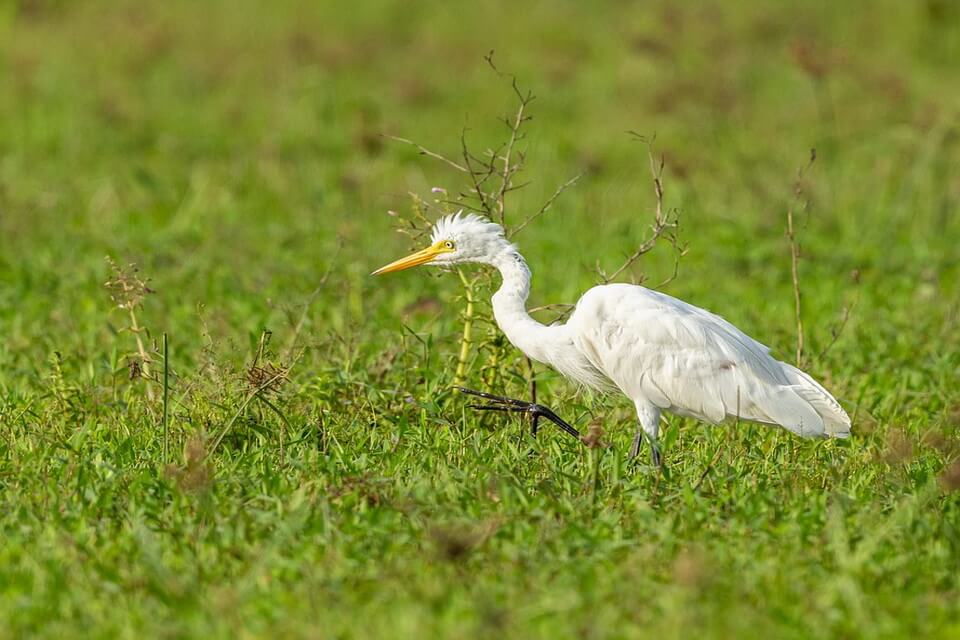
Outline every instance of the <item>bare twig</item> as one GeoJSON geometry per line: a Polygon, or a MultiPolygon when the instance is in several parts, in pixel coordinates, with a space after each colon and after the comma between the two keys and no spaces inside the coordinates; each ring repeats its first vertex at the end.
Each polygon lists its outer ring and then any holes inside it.
{"type": "Polygon", "coordinates": [[[794,221],[794,207],[797,202],[802,202],[803,208],[808,209],[809,201],[804,199],[805,195],[802,182],[804,175],[813,164],[816,158],[816,149],[811,149],[808,163],[799,169],[796,178],[793,191],[794,197],[787,209],[787,227],[786,234],[790,250],[791,262],[791,274],[795,312],[795,321],[797,333],[796,356],[796,363],[798,367],[802,364],[802,360],[804,348],[804,337],[802,320],[801,293],[799,274],[800,246],[797,242],[794,221]]]}
{"type": "Polygon", "coordinates": [[[558,187],[552,195],[548,198],[537,212],[528,217],[521,223],[512,229],[508,235],[511,237],[523,230],[526,226],[537,219],[549,210],[562,193],[572,186],[585,174],[581,172],[569,180],[558,187]]]}
{"type": "MultiPolygon", "coordinates": [[[[597,271],[604,284],[610,283],[635,263],[639,258],[653,249],[662,238],[668,241],[674,248],[676,255],[674,278],[678,269],[680,257],[685,253],[686,249],[679,241],[676,231],[679,223],[676,214],[672,215],[665,213],[663,205],[664,193],[662,176],[664,167],[663,157],[656,159],[653,152],[653,139],[649,139],[634,132],[628,132],[647,145],[648,156],[656,201],[655,214],[650,236],[636,248],[612,274],[607,274],[598,265],[597,271]]],[[[666,279],[663,284],[669,282],[673,277],[666,279]]]]}
{"type": "Polygon", "coordinates": [[[841,317],[838,323],[834,324],[831,328],[831,340],[817,355],[817,360],[822,360],[825,356],[834,346],[845,329],[852,311],[856,308],[857,300],[854,300],[852,304],[843,308],[841,317]]]}
{"type": "Polygon", "coordinates": [[[572,310],[577,305],[570,303],[552,303],[548,304],[542,305],[528,309],[528,313],[534,313],[540,311],[549,311],[560,310],[565,311],[572,310]]]}
{"type": "MultiPolygon", "coordinates": [[[[535,98],[531,92],[523,93],[519,88],[515,77],[512,81],[512,87],[519,100],[519,106],[512,122],[504,120],[510,131],[510,135],[502,161],[502,170],[500,187],[495,199],[501,226],[505,226],[505,197],[511,185],[513,176],[522,168],[523,160],[522,154],[518,162],[511,164],[511,158],[516,142],[523,137],[520,131],[524,122],[528,119],[525,115],[526,108],[535,98]]],[[[491,56],[489,63],[493,65],[491,56]]]]}
{"type": "Polygon", "coordinates": [[[458,171],[466,173],[468,169],[453,161],[439,153],[432,151],[413,141],[408,139],[388,134],[381,134],[386,138],[415,147],[422,154],[437,159],[447,164],[458,171]]]}
{"type": "Polygon", "coordinates": [[[669,276],[657,284],[655,288],[659,289],[665,286],[678,277],[679,273],[680,259],[687,254],[687,248],[686,244],[680,244],[678,240],[675,236],[671,236],[670,242],[674,250],[673,257],[674,255],[673,268],[669,276]]]}
{"type": "Polygon", "coordinates": [[[466,139],[467,128],[465,126],[461,131],[461,151],[466,167],[466,171],[470,177],[474,193],[480,207],[492,220],[494,216],[494,208],[489,201],[489,195],[484,191],[483,184],[497,171],[493,159],[486,161],[478,159],[471,154],[466,139]],[[485,171],[475,168],[475,164],[485,165],[485,171]]]}
{"type": "Polygon", "coordinates": [[[555,313],[555,316],[548,322],[551,324],[561,321],[565,321],[569,315],[573,312],[577,305],[570,303],[552,303],[550,304],[542,305],[528,309],[528,312],[532,314],[541,311],[550,311],[555,313]]]}
{"type": "Polygon", "coordinates": [[[169,421],[169,354],[168,335],[165,331],[162,336],[163,370],[163,404],[162,408],[163,424],[163,458],[165,465],[168,461],[169,421]]]}
{"type": "Polygon", "coordinates": [[[529,356],[525,356],[526,361],[530,378],[529,386],[531,402],[536,404],[537,400],[537,384],[535,374],[533,361],[529,356]]]}

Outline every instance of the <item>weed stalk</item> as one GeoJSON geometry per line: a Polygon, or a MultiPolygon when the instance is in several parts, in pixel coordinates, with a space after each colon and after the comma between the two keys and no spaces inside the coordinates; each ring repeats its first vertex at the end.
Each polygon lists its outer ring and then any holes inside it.
{"type": "Polygon", "coordinates": [[[455,387],[464,383],[468,358],[472,341],[472,334],[474,314],[474,283],[466,277],[462,269],[458,269],[457,272],[464,287],[466,303],[466,307],[463,316],[463,327],[460,344],[460,348],[454,382],[455,387]]]}
{"type": "Polygon", "coordinates": [[[163,427],[164,433],[163,438],[163,458],[164,464],[168,464],[169,444],[169,360],[168,335],[165,331],[162,336],[163,366],[163,427]]]}

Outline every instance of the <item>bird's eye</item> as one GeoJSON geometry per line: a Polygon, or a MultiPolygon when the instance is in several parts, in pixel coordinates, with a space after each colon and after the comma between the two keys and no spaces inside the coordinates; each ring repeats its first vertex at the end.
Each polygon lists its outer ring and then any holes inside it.
{"type": "Polygon", "coordinates": [[[444,242],[444,247],[448,249],[453,250],[454,248],[454,244],[453,242],[448,240],[444,242]]]}

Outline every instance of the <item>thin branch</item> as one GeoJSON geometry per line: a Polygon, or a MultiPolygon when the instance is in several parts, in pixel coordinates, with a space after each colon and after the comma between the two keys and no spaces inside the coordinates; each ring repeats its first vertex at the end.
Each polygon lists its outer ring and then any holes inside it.
{"type": "Polygon", "coordinates": [[[381,134],[383,137],[415,147],[422,154],[434,158],[443,162],[461,172],[467,173],[468,169],[440,154],[430,150],[411,140],[404,138],[388,134],[381,134]]]}
{"type": "Polygon", "coordinates": [[[514,185],[512,183],[510,187],[502,191],[504,194],[519,190],[524,188],[532,184],[533,180],[530,180],[514,185]]]}
{"type": "MultiPolygon", "coordinates": [[[[659,160],[655,159],[653,152],[653,139],[648,139],[634,132],[628,132],[646,144],[648,148],[648,156],[656,201],[654,223],[651,227],[651,235],[635,249],[615,271],[609,275],[599,268],[597,270],[604,284],[610,283],[635,263],[639,258],[653,249],[662,238],[667,239],[673,246],[678,255],[677,261],[685,253],[686,248],[680,244],[674,229],[678,228],[678,223],[675,216],[672,218],[663,211],[664,193],[662,177],[664,166],[664,160],[662,155],[659,160]]],[[[677,263],[674,270],[678,269],[677,263]]]]}
{"type": "Polygon", "coordinates": [[[671,233],[668,238],[674,250],[674,255],[673,268],[670,275],[656,285],[657,290],[662,288],[677,278],[679,273],[680,260],[686,255],[688,248],[688,244],[680,242],[676,233],[671,233]]]}
{"type": "Polygon", "coordinates": [[[576,307],[576,304],[566,303],[553,303],[539,306],[529,309],[528,312],[532,314],[541,311],[550,311],[556,314],[554,318],[549,322],[554,323],[565,320],[573,311],[576,307]]]}
{"type": "MultiPolygon", "coordinates": [[[[477,182],[477,187],[483,187],[489,180],[497,175],[495,160],[503,147],[503,143],[495,149],[488,149],[486,153],[488,160],[481,159],[471,153],[464,146],[464,154],[467,154],[474,159],[476,163],[485,166],[485,172],[479,178],[477,182]]],[[[488,198],[491,194],[486,194],[488,198]]]]}
{"type": "MultiPolygon", "coordinates": [[[[531,92],[524,94],[520,90],[515,77],[512,79],[512,86],[519,99],[519,105],[513,122],[506,121],[510,131],[510,135],[502,161],[502,169],[500,189],[495,198],[497,205],[500,225],[505,227],[505,196],[511,184],[513,175],[522,167],[522,160],[515,165],[511,165],[511,157],[515,144],[520,137],[520,130],[526,119],[524,114],[527,106],[535,99],[531,92]]],[[[493,66],[492,53],[488,62],[493,66]]]]}
{"type": "Polygon", "coordinates": [[[540,311],[550,311],[560,309],[565,310],[574,308],[577,305],[570,303],[551,303],[528,309],[528,312],[532,313],[540,311]]]}
{"type": "Polygon", "coordinates": [[[515,79],[515,75],[502,72],[496,65],[493,59],[495,50],[491,49],[484,57],[485,61],[496,74],[501,77],[510,77],[511,79],[515,79]]]}
{"type": "Polygon", "coordinates": [[[799,277],[800,248],[796,238],[794,223],[794,204],[803,200],[804,209],[809,206],[809,201],[803,199],[805,194],[803,188],[802,180],[806,172],[813,164],[816,158],[816,150],[811,148],[809,160],[806,165],[798,170],[797,176],[794,185],[794,198],[787,208],[787,226],[786,235],[789,243],[791,262],[791,274],[795,312],[795,321],[797,333],[796,358],[796,363],[798,367],[802,364],[802,360],[804,348],[804,336],[802,320],[801,291],[799,277]]]}
{"type": "Polygon", "coordinates": [[[574,185],[581,178],[586,174],[581,172],[569,180],[558,187],[555,191],[545,202],[537,212],[527,218],[519,225],[510,231],[507,237],[512,237],[521,231],[529,224],[534,221],[548,211],[563,192],[574,185]]]}
{"type": "Polygon", "coordinates": [[[470,177],[475,195],[480,205],[492,220],[494,216],[494,211],[489,201],[489,196],[483,189],[483,184],[495,171],[494,160],[492,159],[485,163],[487,170],[486,174],[474,168],[474,163],[476,159],[469,151],[468,145],[466,141],[466,133],[467,129],[465,125],[461,132],[461,142],[462,156],[466,165],[466,171],[470,177]]]}
{"type": "Polygon", "coordinates": [[[838,340],[845,329],[852,311],[856,308],[857,300],[855,299],[851,305],[843,308],[841,320],[831,328],[831,341],[818,353],[816,358],[818,361],[823,359],[827,353],[831,350],[838,340]]]}

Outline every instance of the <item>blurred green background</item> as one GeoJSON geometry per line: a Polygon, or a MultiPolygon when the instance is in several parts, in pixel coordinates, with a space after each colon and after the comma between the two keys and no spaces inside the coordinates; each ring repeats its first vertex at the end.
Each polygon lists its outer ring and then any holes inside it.
{"type": "MultiPolygon", "coordinates": [[[[946,0],[846,2],[486,2],[482,3],[26,0],[0,3],[0,531],[0,635],[282,635],[320,637],[525,637],[738,636],[945,637],[958,632],[958,508],[954,481],[960,413],[959,241],[960,237],[960,4],[946,0]],[[795,340],[785,210],[797,208],[808,366],[856,416],[850,444],[800,442],[758,426],[729,430],[674,420],[668,479],[629,470],[622,456],[632,432],[630,408],[581,398],[550,372],[539,372],[546,400],[570,416],[601,415],[613,447],[600,455],[546,433],[539,443],[517,442],[518,423],[476,420],[446,395],[457,353],[461,288],[456,278],[420,271],[374,280],[368,272],[412,247],[387,211],[409,211],[412,192],[430,198],[430,188],[464,189],[463,177],[380,134],[399,135],[456,158],[462,133],[480,151],[503,139],[502,117],[516,107],[510,87],[483,59],[493,49],[497,65],[536,95],[524,148],[530,185],[514,194],[507,221],[520,222],[572,175],[586,174],[547,214],[516,237],[535,273],[531,305],[572,301],[598,279],[594,268],[615,269],[649,229],[654,201],[645,147],[625,132],[654,136],[665,163],[666,206],[679,211],[687,254],[667,292],[722,314],[790,360],[795,340]],[[136,344],[103,284],[113,277],[105,257],[136,265],[151,289],[137,315],[157,375],[161,334],[170,336],[175,405],[169,434],[163,432],[159,385],[128,375],[136,344]],[[245,387],[263,330],[274,336],[264,358],[289,370],[290,381],[265,406],[245,387]],[[204,462],[183,447],[227,434],[204,462]],[[795,181],[814,147],[818,155],[794,199],[795,181]]],[[[636,263],[629,276],[659,283],[673,271],[672,254],[660,248],[636,263]]],[[[506,392],[525,393],[523,362],[506,349],[506,392]]]]}

